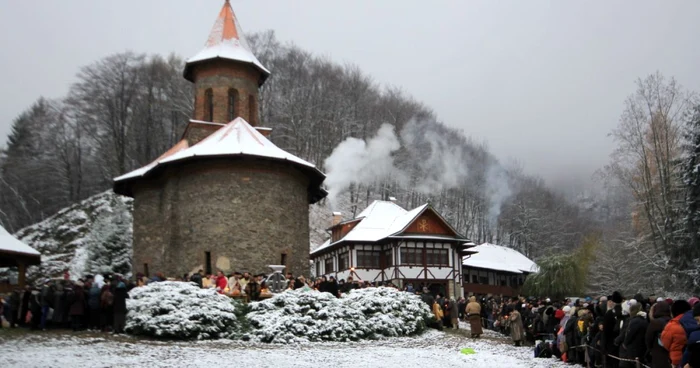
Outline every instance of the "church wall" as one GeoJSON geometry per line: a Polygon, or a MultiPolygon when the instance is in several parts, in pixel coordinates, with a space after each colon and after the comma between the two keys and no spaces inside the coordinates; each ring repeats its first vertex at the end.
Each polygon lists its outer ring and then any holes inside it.
{"type": "Polygon", "coordinates": [[[210,253],[212,272],[221,269],[226,273],[237,271],[261,272],[270,273],[268,265],[281,263],[283,254],[289,270],[296,275],[308,275],[309,243],[307,179],[295,169],[285,164],[252,159],[210,159],[206,161],[193,161],[167,170],[163,175],[165,184],[160,198],[154,189],[135,187],[134,236],[134,272],[142,272],[144,260],[149,260],[150,274],[160,271],[169,276],[180,275],[205,268],[206,252],[210,253]]]}

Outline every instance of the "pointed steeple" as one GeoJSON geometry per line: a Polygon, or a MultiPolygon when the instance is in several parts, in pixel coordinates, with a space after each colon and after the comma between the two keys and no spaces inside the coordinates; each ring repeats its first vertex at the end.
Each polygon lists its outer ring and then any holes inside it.
{"type": "Polygon", "coordinates": [[[259,61],[252,52],[243,35],[243,32],[232,8],[229,0],[226,0],[211,30],[204,49],[194,56],[187,60],[184,72],[184,77],[193,82],[193,77],[191,74],[191,65],[197,63],[208,60],[221,59],[253,64],[261,74],[260,85],[271,74],[259,61]]]}

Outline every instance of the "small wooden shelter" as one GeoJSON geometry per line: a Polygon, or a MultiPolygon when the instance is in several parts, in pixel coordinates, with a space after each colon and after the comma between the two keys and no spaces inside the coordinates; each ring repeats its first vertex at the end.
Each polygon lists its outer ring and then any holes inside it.
{"type": "MultiPolygon", "coordinates": [[[[41,261],[41,254],[36,250],[17,239],[0,225],[0,267],[18,267],[18,286],[24,289],[26,282],[26,267],[29,265],[38,265],[41,261]]],[[[9,287],[0,283],[0,292],[7,292],[11,290],[3,290],[9,287]]]]}

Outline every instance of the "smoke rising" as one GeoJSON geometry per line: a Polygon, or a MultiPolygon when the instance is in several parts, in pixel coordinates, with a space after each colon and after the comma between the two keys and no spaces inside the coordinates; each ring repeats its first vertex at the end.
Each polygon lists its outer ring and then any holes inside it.
{"type": "Polygon", "coordinates": [[[475,184],[476,180],[470,180],[470,169],[475,168],[485,179],[485,193],[488,199],[488,219],[493,225],[500,214],[501,205],[512,194],[506,170],[495,160],[476,159],[465,147],[462,136],[443,129],[439,125],[412,120],[404,126],[397,136],[393,125],[383,124],[375,136],[366,141],[350,137],[339,144],[324,162],[327,176],[325,183],[329,192],[328,198],[332,207],[336,207],[338,196],[348,190],[352,183],[370,185],[382,182],[393,182],[402,187],[428,195],[438,194],[442,191],[475,184]]]}

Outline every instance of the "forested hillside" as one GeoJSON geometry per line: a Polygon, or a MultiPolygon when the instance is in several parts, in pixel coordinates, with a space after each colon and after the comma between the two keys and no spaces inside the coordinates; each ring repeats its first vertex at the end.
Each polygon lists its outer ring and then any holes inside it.
{"type": "MultiPolygon", "coordinates": [[[[273,128],[271,138],[279,147],[314,163],[329,175],[325,182],[331,195],[314,209],[312,234],[319,239],[332,210],[342,210],[350,218],[372,200],[394,197],[407,209],[430,201],[458,230],[477,243],[486,241],[511,246],[534,258],[570,255],[587,239],[595,239],[596,259],[584,273],[587,288],[596,292],[618,284],[637,290],[641,276],[656,278],[658,282],[645,288],[669,288],[678,280],[692,284],[687,275],[700,256],[681,257],[697,243],[697,211],[684,205],[696,206],[690,184],[698,186],[692,157],[682,154],[693,150],[693,129],[683,138],[683,129],[695,104],[694,95],[658,74],[637,82],[639,88],[622,107],[620,127],[612,133],[620,146],[597,178],[601,191],[570,199],[547,186],[535,173],[526,173],[517,163],[499,162],[480,137],[452,128],[450,123],[468,127],[489,122],[441,122],[436,113],[399,87],[381,85],[353,64],[340,64],[278,40],[272,31],[250,35],[252,50],[272,74],[260,91],[260,114],[262,125],[273,128]]],[[[141,55],[127,52],[116,54],[81,68],[66,97],[52,100],[40,98],[17,117],[0,161],[0,222],[12,232],[43,220],[63,208],[111,187],[111,178],[148,163],[177,142],[192,112],[193,86],[182,77],[183,61],[177,56],[141,55]]]]}

